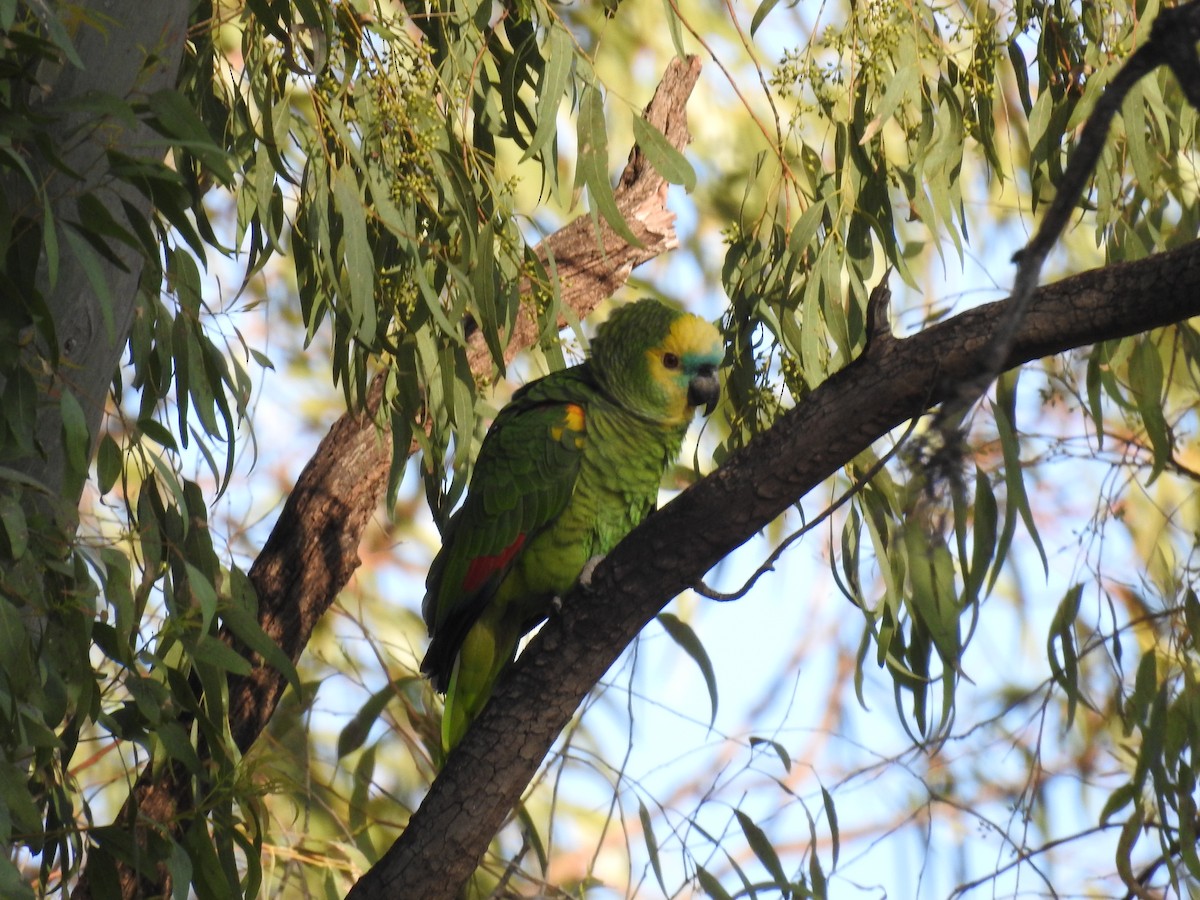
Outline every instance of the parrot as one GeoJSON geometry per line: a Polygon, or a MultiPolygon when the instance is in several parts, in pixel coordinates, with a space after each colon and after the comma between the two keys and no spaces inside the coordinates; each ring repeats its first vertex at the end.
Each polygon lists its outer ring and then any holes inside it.
{"type": "Polygon", "coordinates": [[[519,640],[552,612],[578,580],[586,585],[596,564],[656,506],[658,491],[668,465],[678,456],[688,427],[699,408],[710,416],[720,399],[719,370],[725,355],[721,333],[711,322],[650,297],[620,307],[598,328],[585,361],[525,384],[497,416],[483,439],[463,503],[446,524],[441,546],[428,571],[422,614],[431,639],[420,670],[445,697],[441,736],[444,752],[451,751],[490,697],[496,678],[515,657],[519,640]]]}

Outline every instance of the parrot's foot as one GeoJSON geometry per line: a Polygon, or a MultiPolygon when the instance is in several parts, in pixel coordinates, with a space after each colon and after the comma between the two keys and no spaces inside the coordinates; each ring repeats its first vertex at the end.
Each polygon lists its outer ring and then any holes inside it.
{"type": "Polygon", "coordinates": [[[591,590],[592,578],[595,570],[605,557],[602,554],[591,557],[585,564],[578,578],[578,582],[583,589],[591,590]]]}
{"type": "MultiPolygon", "coordinates": [[[[577,579],[578,586],[585,592],[590,592],[593,573],[605,556],[597,555],[590,558],[583,567],[577,579]]],[[[563,606],[563,596],[556,595],[551,598],[549,605],[550,609],[549,615],[555,616],[561,613],[563,606]]]]}

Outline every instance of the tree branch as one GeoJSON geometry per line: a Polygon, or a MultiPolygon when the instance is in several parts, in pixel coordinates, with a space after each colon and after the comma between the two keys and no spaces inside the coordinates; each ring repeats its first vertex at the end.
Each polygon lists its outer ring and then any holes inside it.
{"type": "MultiPolygon", "coordinates": [[[[301,474],[263,548],[248,573],[258,595],[260,625],[294,662],[300,657],[316,625],[359,565],[358,548],[366,525],[382,500],[392,457],[390,436],[376,425],[383,384],[378,378],[371,388],[365,410],[345,413],[333,426],[301,474]]],[[[582,319],[626,281],[634,267],[677,246],[673,214],[666,209],[667,184],[635,146],[616,190],[617,205],[641,246],[630,245],[605,224],[584,214],[540,243],[536,251],[558,271],[562,301],[582,319]]],[[[283,674],[255,656],[252,674],[230,679],[230,730],[239,748],[245,752],[266,727],[287,684],[283,674]]],[[[190,775],[179,767],[163,766],[157,770],[143,769],[118,819],[137,822],[140,833],[148,827],[172,827],[190,806],[190,775]]],[[[646,111],[646,117],[681,151],[689,140],[685,106],[701,71],[698,58],[673,59],[646,111]]],[[[524,303],[504,354],[508,361],[535,342],[540,329],[524,303]]],[[[132,898],[141,890],[163,893],[166,873],[159,873],[158,884],[140,884],[133,869],[124,868],[118,873],[123,897],[132,898]]],[[[480,334],[472,337],[467,353],[473,373],[490,376],[494,364],[480,334]]],[[[82,900],[91,896],[88,869],[72,897],[82,900]]]]}
{"type": "MultiPolygon", "coordinates": [[[[1004,321],[1010,301],[1000,301],[960,315],[906,339],[873,340],[861,358],[827,380],[769,430],[636,528],[597,568],[589,592],[574,591],[497,685],[493,698],[459,744],[400,838],[349,894],[352,900],[451,899],[473,870],[579,703],[634,637],[667,602],[810,491],[892,429],[955,396],[960,384],[987,368],[986,349],[1004,321]]],[[[1037,290],[1003,362],[1003,369],[1066,350],[1163,326],[1200,314],[1200,241],[1136,262],[1093,270],[1037,290]]]]}

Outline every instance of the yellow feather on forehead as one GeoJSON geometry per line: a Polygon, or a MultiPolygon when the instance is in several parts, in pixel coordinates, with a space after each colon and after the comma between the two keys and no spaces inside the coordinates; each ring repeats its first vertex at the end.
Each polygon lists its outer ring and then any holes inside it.
{"type": "Polygon", "coordinates": [[[671,324],[669,333],[659,348],[659,352],[673,353],[682,357],[688,354],[700,354],[705,355],[720,354],[722,349],[720,333],[711,323],[696,315],[688,314],[679,317],[671,324]]]}
{"type": "MultiPolygon", "coordinates": [[[[659,357],[670,352],[681,359],[689,355],[706,355],[720,357],[722,350],[721,336],[718,330],[709,322],[693,314],[685,314],[673,321],[666,337],[657,347],[647,351],[647,357],[659,357]]],[[[661,381],[667,381],[668,373],[658,371],[655,376],[661,381]]],[[[656,372],[653,366],[650,371],[656,372]]]]}

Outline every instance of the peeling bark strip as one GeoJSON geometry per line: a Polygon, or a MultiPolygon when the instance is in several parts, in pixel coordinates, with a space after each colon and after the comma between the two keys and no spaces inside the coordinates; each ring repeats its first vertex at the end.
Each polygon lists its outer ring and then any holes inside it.
{"type": "MultiPolygon", "coordinates": [[[[909,338],[872,341],[864,355],[821,385],[769,430],[640,525],[597,567],[589,592],[574,591],[496,686],[493,698],[459,744],[401,837],[350,893],[351,900],[451,900],[468,877],[582,699],[636,635],[666,603],[812,489],[891,430],[955,395],[958,385],[987,369],[983,351],[1005,318],[1008,301],[1000,301],[959,315],[909,338]]],[[[1109,339],[1132,335],[1200,315],[1200,245],[1200,240],[1171,252],[1083,273],[1036,291],[1002,368],[1109,339]]]]}
{"type": "MultiPolygon", "coordinates": [[[[263,548],[248,573],[258,595],[260,625],[294,662],[300,657],[316,625],[360,563],[357,552],[366,525],[382,500],[392,456],[391,438],[373,424],[381,398],[381,382],[376,382],[369,393],[366,411],[345,413],[333,426],[301,474],[263,548]]],[[[602,221],[598,226],[584,214],[540,243],[536,251],[559,276],[562,300],[581,320],[626,281],[634,267],[677,246],[673,215],[665,208],[667,184],[635,146],[616,189],[616,204],[642,246],[631,246],[602,221]]],[[[178,830],[178,820],[191,806],[189,774],[165,765],[158,772],[142,771],[117,821],[138,822],[139,841],[144,842],[147,830],[178,830]]],[[[242,752],[253,744],[271,717],[287,684],[283,675],[256,657],[252,675],[230,678],[230,731],[242,752]]],[[[685,107],[702,68],[697,58],[673,59],[644,115],[681,151],[690,140],[685,107]]],[[[140,882],[134,869],[120,865],[116,873],[103,873],[105,888],[118,879],[122,898],[170,893],[168,875],[160,871],[157,882],[140,882]]],[[[504,354],[507,361],[535,343],[540,329],[524,303],[504,354]]],[[[467,352],[472,372],[485,375],[492,371],[492,361],[481,335],[475,334],[467,352]]],[[[72,897],[79,900],[93,896],[90,861],[72,897]]]]}

